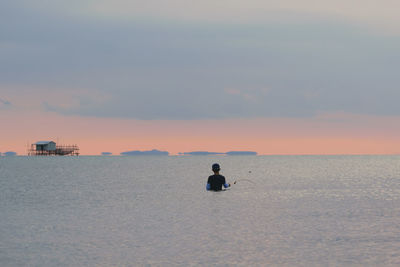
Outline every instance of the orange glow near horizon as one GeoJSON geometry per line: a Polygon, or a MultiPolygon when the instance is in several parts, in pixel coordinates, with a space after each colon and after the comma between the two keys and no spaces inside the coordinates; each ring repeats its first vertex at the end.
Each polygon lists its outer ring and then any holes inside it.
{"type": "Polygon", "coordinates": [[[112,152],[115,156],[125,151],[136,150],[148,150],[155,149],[167,151],[174,155],[180,152],[199,151],[225,152],[235,150],[255,151],[262,155],[282,155],[315,154],[325,155],[334,154],[400,154],[400,117],[371,117],[348,114],[330,114],[313,118],[297,118],[285,119],[273,118],[251,119],[209,120],[175,121],[144,121],[129,119],[95,118],[71,116],[67,117],[52,113],[34,112],[18,114],[3,112],[0,116],[1,121],[12,121],[1,131],[0,152],[13,151],[25,156],[28,143],[32,143],[42,140],[52,140],[64,144],[78,144],[82,155],[99,155],[103,152],[112,152]]]}

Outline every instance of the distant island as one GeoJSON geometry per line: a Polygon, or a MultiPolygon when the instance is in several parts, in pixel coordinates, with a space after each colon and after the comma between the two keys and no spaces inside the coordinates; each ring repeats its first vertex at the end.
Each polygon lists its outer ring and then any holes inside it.
{"type": "Polygon", "coordinates": [[[249,151],[230,151],[225,153],[227,154],[225,155],[257,155],[257,152],[249,151]]]}
{"type": "Polygon", "coordinates": [[[105,156],[109,156],[113,154],[110,152],[102,152],[101,155],[105,156]]]}
{"type": "MultiPolygon", "coordinates": [[[[250,151],[235,151],[221,152],[199,151],[192,151],[188,152],[182,152],[178,153],[178,155],[191,156],[203,156],[222,155],[226,155],[230,156],[239,155],[243,156],[248,155],[256,156],[258,152],[250,151]]],[[[145,151],[136,150],[121,152],[120,155],[125,156],[145,156],[149,155],[162,156],[167,156],[171,154],[167,151],[162,151],[155,149],[151,150],[145,151]]],[[[110,155],[113,153],[109,152],[102,152],[103,157],[104,156],[110,155]]]]}
{"type": "Polygon", "coordinates": [[[191,152],[184,152],[183,155],[215,155],[226,154],[224,153],[216,152],[200,151],[195,151],[191,152]]]}
{"type": "Polygon", "coordinates": [[[169,154],[169,152],[165,151],[161,151],[154,149],[153,150],[147,151],[141,151],[137,150],[131,151],[121,152],[120,155],[127,156],[136,156],[151,155],[164,156],[168,156],[169,154]]]}
{"type": "Polygon", "coordinates": [[[16,156],[17,154],[18,153],[11,151],[7,151],[9,152],[4,152],[3,155],[6,156],[16,156]]]}
{"type": "Polygon", "coordinates": [[[180,153],[180,155],[193,155],[197,156],[212,155],[257,155],[257,152],[249,151],[237,151],[221,152],[217,152],[199,151],[195,151],[191,152],[188,152],[180,153]]]}

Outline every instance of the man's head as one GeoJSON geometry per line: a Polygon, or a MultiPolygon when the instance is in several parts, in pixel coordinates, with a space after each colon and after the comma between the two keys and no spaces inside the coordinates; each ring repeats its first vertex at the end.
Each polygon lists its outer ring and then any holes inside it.
{"type": "Polygon", "coordinates": [[[220,165],[218,163],[214,163],[212,166],[212,170],[214,173],[218,173],[220,170],[220,165]]]}

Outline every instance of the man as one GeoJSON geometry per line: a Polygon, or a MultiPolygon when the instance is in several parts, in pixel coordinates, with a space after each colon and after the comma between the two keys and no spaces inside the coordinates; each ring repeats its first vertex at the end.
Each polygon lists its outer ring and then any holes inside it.
{"type": "Polygon", "coordinates": [[[212,165],[212,170],[214,173],[214,175],[209,176],[207,183],[206,189],[209,191],[209,190],[214,191],[221,191],[223,185],[225,189],[226,188],[230,187],[230,184],[227,184],[224,176],[220,175],[219,173],[220,169],[220,165],[217,163],[216,163],[212,165]]]}

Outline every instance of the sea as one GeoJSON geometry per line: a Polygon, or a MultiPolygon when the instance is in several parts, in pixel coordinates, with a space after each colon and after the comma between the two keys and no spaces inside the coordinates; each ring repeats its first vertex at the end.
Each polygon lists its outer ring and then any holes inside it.
{"type": "Polygon", "coordinates": [[[347,156],[146,156],[0,157],[0,266],[232,266],[400,266],[400,156],[347,156]],[[206,192],[206,183],[213,163],[221,164],[221,172],[232,185],[228,190],[220,192],[206,192]]]}

